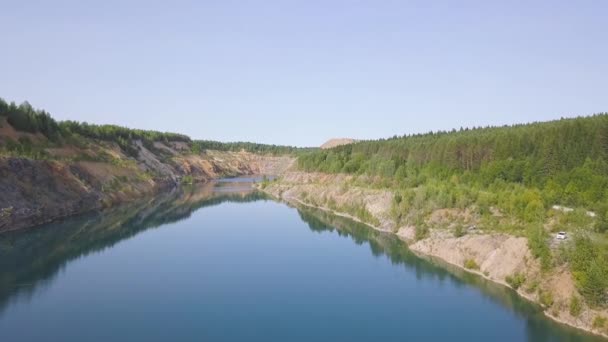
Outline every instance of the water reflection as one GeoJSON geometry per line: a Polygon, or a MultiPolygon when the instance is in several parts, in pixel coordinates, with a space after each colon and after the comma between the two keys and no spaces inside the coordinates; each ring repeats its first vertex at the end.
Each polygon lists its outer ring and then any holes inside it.
{"type": "Polygon", "coordinates": [[[384,233],[374,230],[363,224],[313,208],[298,206],[297,208],[300,218],[305,221],[314,233],[332,232],[350,239],[358,245],[368,245],[372,254],[376,257],[386,257],[395,265],[399,265],[415,272],[417,279],[433,279],[441,283],[448,282],[450,286],[458,287],[467,286],[475,289],[487,299],[496,303],[509,310],[515,315],[526,322],[526,332],[528,336],[528,341],[540,342],[561,341],[605,341],[605,339],[587,334],[579,330],[548,320],[538,306],[522,298],[509,288],[501,286],[442,261],[419,257],[409,250],[406,244],[391,234],[384,233]]]}
{"type": "MultiPolygon", "coordinates": [[[[227,202],[249,202],[269,199],[263,194],[252,189],[250,181],[237,180],[226,180],[201,186],[181,188],[158,197],[143,200],[102,212],[94,213],[26,231],[14,232],[0,235],[0,315],[2,315],[12,301],[30,298],[53,282],[64,267],[73,260],[110,248],[119,242],[151,229],[186,219],[199,209],[227,202]]],[[[408,250],[404,243],[393,236],[375,231],[362,224],[318,210],[309,208],[297,208],[300,217],[314,233],[338,235],[352,240],[355,244],[368,247],[375,258],[387,258],[393,264],[415,274],[417,279],[459,288],[466,287],[481,294],[485,300],[490,301],[510,311],[526,325],[526,333],[528,341],[602,341],[602,339],[590,336],[547,320],[536,306],[522,299],[509,289],[489,282],[484,279],[445,264],[420,258],[408,250]]]]}
{"type": "Polygon", "coordinates": [[[250,181],[242,182],[239,178],[232,181],[215,182],[202,185],[178,188],[150,199],[145,199],[103,211],[70,218],[64,221],[45,225],[27,230],[10,232],[0,235],[0,315],[12,300],[29,298],[52,282],[54,278],[70,261],[111,247],[122,240],[130,238],[144,231],[189,218],[192,213],[199,209],[227,202],[248,202],[267,199],[266,195],[253,189],[250,181]]]}

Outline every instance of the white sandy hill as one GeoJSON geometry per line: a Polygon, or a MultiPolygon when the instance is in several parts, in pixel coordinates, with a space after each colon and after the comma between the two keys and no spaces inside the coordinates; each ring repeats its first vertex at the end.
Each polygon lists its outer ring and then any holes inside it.
{"type": "Polygon", "coordinates": [[[320,146],[321,149],[328,149],[343,145],[347,145],[356,142],[356,140],[348,138],[335,138],[329,140],[320,146]]]}

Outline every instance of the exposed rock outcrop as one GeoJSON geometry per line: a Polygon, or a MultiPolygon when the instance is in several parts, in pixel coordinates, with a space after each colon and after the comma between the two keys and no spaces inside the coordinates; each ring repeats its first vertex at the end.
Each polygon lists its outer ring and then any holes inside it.
{"type": "MultiPolygon", "coordinates": [[[[62,149],[62,153],[69,157],[55,160],[40,160],[12,157],[0,157],[0,232],[34,226],[60,218],[110,206],[174,187],[189,177],[187,182],[206,182],[213,179],[230,176],[260,174],[275,175],[281,173],[293,163],[293,158],[288,156],[257,155],[245,152],[205,151],[199,154],[183,153],[164,144],[155,145],[155,150],[151,151],[140,142],[134,142],[139,150],[137,158],[130,158],[110,146],[103,146],[103,154],[112,155],[111,161],[73,161],[69,156],[85,153],[82,151],[62,149]]],[[[101,155],[101,151],[95,151],[95,155],[101,155]]]]}
{"type": "Polygon", "coordinates": [[[322,149],[328,149],[343,145],[347,145],[356,142],[356,140],[348,138],[335,138],[327,141],[319,147],[322,149]]]}

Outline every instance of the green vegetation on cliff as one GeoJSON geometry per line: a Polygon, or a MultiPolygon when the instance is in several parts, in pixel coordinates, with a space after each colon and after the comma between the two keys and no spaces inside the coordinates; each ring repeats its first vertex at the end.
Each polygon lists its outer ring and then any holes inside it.
{"type": "Polygon", "coordinates": [[[543,203],[562,203],[566,205],[594,206],[597,210],[608,196],[608,113],[593,116],[539,123],[499,127],[464,129],[458,131],[429,133],[382,140],[360,142],[327,150],[318,150],[299,157],[299,166],[305,171],[339,172],[371,175],[390,179],[392,185],[411,187],[424,183],[430,178],[447,179],[457,177],[459,181],[487,188],[497,184],[511,183],[538,190],[543,203]]]}
{"type": "MultiPolygon", "coordinates": [[[[311,151],[307,149],[288,146],[260,144],[245,142],[222,142],[201,140],[193,141],[187,136],[182,134],[135,129],[128,128],[115,125],[103,125],[89,124],[85,122],[67,121],[57,122],[46,111],[34,109],[27,101],[17,106],[14,102],[8,103],[0,98],[0,125],[2,117],[6,117],[6,121],[17,131],[42,135],[48,139],[50,144],[58,145],[69,144],[84,144],[86,139],[115,142],[130,156],[136,156],[138,151],[131,143],[135,140],[140,140],[148,148],[153,150],[153,142],[180,142],[187,143],[191,153],[200,153],[205,150],[233,151],[237,152],[243,150],[254,153],[267,154],[290,154],[302,151],[311,151]]],[[[15,141],[9,138],[0,136],[6,140],[4,148],[18,155],[38,159],[46,157],[40,150],[36,150],[32,147],[33,143],[30,139],[22,139],[15,141]]]]}
{"type": "Polygon", "coordinates": [[[56,141],[77,134],[85,137],[102,140],[137,139],[155,141],[165,140],[168,141],[190,141],[190,138],[184,135],[172,133],[165,133],[135,129],[131,129],[114,125],[94,125],[72,121],[56,122],[46,111],[34,109],[27,101],[17,106],[15,103],[8,103],[0,98],[0,116],[7,116],[7,122],[17,130],[30,133],[40,133],[52,141],[56,141]]]}
{"type": "Polygon", "coordinates": [[[538,258],[543,270],[548,270],[560,263],[567,263],[573,272],[575,283],[589,305],[608,305],[608,148],[608,114],[598,114],[593,116],[519,125],[455,130],[359,142],[326,150],[318,150],[301,154],[297,163],[301,170],[331,173],[345,173],[358,176],[352,183],[362,186],[390,189],[395,194],[392,212],[397,225],[409,224],[425,228],[420,223],[429,218],[434,210],[458,207],[478,217],[483,228],[527,237],[532,254],[538,258]],[[562,248],[552,248],[550,233],[561,230],[569,231],[575,242],[562,244],[562,248]]]}
{"type": "Polygon", "coordinates": [[[111,125],[93,125],[71,121],[57,122],[44,111],[34,109],[27,103],[18,105],[0,100],[0,189],[3,194],[0,198],[0,230],[24,228],[66,216],[125,202],[182,184],[205,182],[215,178],[262,172],[275,173],[291,164],[291,156],[266,156],[197,149],[198,145],[185,135],[132,129],[111,125]]]}

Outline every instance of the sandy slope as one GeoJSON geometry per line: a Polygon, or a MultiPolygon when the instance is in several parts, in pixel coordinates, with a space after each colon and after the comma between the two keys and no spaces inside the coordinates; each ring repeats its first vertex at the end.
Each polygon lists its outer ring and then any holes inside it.
{"type": "Polygon", "coordinates": [[[328,149],[339,146],[344,145],[352,144],[352,143],[356,142],[356,140],[348,138],[335,138],[327,141],[319,147],[322,149],[328,149]]]}

